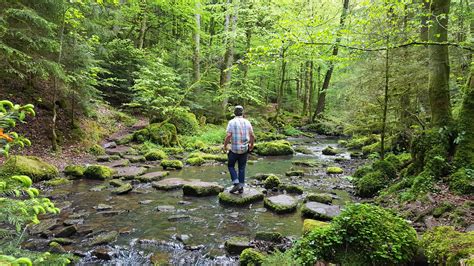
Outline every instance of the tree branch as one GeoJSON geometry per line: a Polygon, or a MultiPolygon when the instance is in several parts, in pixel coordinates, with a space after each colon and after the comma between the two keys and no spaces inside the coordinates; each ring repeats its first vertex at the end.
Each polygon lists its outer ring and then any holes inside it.
{"type": "MultiPolygon", "coordinates": [[[[474,47],[466,46],[464,46],[458,43],[446,42],[441,43],[437,42],[430,42],[412,41],[414,42],[410,42],[389,47],[369,48],[360,47],[341,44],[338,44],[338,46],[343,47],[349,49],[364,51],[372,52],[373,51],[384,51],[388,49],[394,49],[406,47],[410,46],[429,45],[439,45],[443,46],[445,45],[457,47],[461,49],[467,50],[470,51],[474,51],[474,47]]],[[[304,44],[309,45],[335,45],[334,43],[318,42],[304,42],[304,44]]]]}

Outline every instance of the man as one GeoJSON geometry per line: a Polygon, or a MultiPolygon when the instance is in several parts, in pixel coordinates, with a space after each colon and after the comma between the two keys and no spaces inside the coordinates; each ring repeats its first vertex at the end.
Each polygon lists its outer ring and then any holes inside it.
{"type": "Polygon", "coordinates": [[[227,151],[228,144],[231,143],[231,148],[228,154],[228,167],[231,177],[233,186],[229,193],[243,193],[243,189],[245,182],[245,170],[247,161],[248,153],[253,150],[255,138],[252,126],[250,122],[247,119],[243,118],[243,114],[244,108],[239,105],[234,107],[234,113],[235,117],[229,121],[227,128],[227,134],[224,141],[224,151],[227,151]],[[238,175],[235,169],[236,161],[238,164],[238,175]]]}

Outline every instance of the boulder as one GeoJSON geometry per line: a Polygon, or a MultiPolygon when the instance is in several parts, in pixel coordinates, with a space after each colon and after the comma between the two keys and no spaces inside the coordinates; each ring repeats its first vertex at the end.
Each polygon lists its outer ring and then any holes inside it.
{"type": "Polygon", "coordinates": [[[283,237],[281,233],[277,232],[276,232],[261,231],[256,233],[255,240],[259,240],[272,242],[279,243],[283,240],[283,237]]]}
{"type": "Polygon", "coordinates": [[[133,188],[133,186],[129,183],[125,183],[125,184],[112,190],[112,193],[118,195],[126,194],[126,193],[130,192],[133,188]]]}
{"type": "Polygon", "coordinates": [[[135,178],[136,177],[141,175],[146,172],[147,169],[143,167],[131,166],[127,167],[123,167],[115,168],[116,172],[117,171],[114,177],[118,178],[122,178],[126,180],[130,180],[135,178]]]}
{"type": "Polygon", "coordinates": [[[265,255],[253,248],[248,248],[244,250],[243,250],[239,258],[240,265],[243,266],[261,265],[263,264],[265,259],[265,255]]]}
{"type": "Polygon", "coordinates": [[[215,182],[192,181],[191,181],[183,186],[183,194],[186,196],[206,196],[217,195],[225,189],[222,186],[215,182]]]}
{"type": "Polygon", "coordinates": [[[169,179],[164,179],[160,181],[152,182],[152,186],[157,189],[160,190],[172,190],[182,188],[184,185],[189,183],[190,181],[179,178],[167,178],[169,179]]]}
{"type": "Polygon", "coordinates": [[[335,216],[339,215],[341,210],[339,206],[329,205],[317,202],[305,202],[301,208],[302,214],[305,217],[310,218],[318,220],[332,220],[335,216]]]}
{"type": "Polygon", "coordinates": [[[302,186],[295,185],[289,184],[280,184],[278,188],[278,189],[282,191],[286,191],[286,193],[295,194],[296,194],[300,195],[304,193],[304,190],[302,186]]]}
{"type": "Polygon", "coordinates": [[[114,170],[109,167],[101,165],[89,165],[84,172],[84,177],[86,178],[104,180],[112,177],[115,172],[114,170]]]}
{"type": "Polygon", "coordinates": [[[76,226],[72,225],[60,229],[55,232],[54,235],[55,237],[62,238],[69,237],[73,235],[77,232],[77,230],[76,226]]]}
{"type": "Polygon", "coordinates": [[[161,150],[155,150],[157,149],[153,150],[152,150],[146,153],[145,156],[144,156],[147,161],[154,161],[166,159],[168,157],[166,153],[165,152],[161,150]]]}
{"type": "Polygon", "coordinates": [[[109,210],[113,208],[111,205],[103,204],[101,203],[97,205],[98,206],[92,207],[98,211],[109,210]]]}
{"type": "Polygon", "coordinates": [[[288,213],[293,212],[296,210],[298,203],[297,199],[293,197],[286,195],[279,195],[270,197],[264,199],[264,206],[273,211],[277,213],[288,213]]]}
{"type": "Polygon", "coordinates": [[[219,198],[219,202],[225,205],[238,206],[242,206],[246,205],[263,200],[264,196],[264,194],[259,190],[252,188],[244,188],[244,192],[240,194],[234,194],[227,191],[226,191],[219,193],[218,198],[219,198]]]}
{"type": "Polygon", "coordinates": [[[105,165],[112,168],[119,167],[124,167],[129,165],[130,163],[131,162],[127,159],[118,159],[120,160],[115,160],[111,162],[107,163],[105,163],[105,165]]]}
{"type": "Polygon", "coordinates": [[[114,187],[119,187],[124,185],[127,184],[120,179],[113,179],[109,181],[109,184],[114,187]]]}
{"type": "Polygon", "coordinates": [[[329,174],[341,174],[343,173],[343,169],[342,168],[333,166],[334,167],[329,167],[326,169],[326,173],[329,174]]]}
{"type": "Polygon", "coordinates": [[[58,226],[58,219],[52,218],[54,219],[49,219],[41,220],[39,224],[33,224],[32,226],[28,227],[29,233],[32,235],[43,233],[53,229],[58,226]]]}
{"type": "Polygon", "coordinates": [[[333,198],[331,194],[325,193],[311,193],[307,195],[305,199],[305,202],[317,202],[321,203],[328,204],[332,203],[333,198]]]}
{"type": "Polygon", "coordinates": [[[333,156],[338,154],[339,152],[340,151],[335,148],[331,146],[329,146],[327,147],[322,150],[322,154],[324,155],[333,156]]]}
{"type": "Polygon", "coordinates": [[[290,171],[287,171],[285,174],[285,175],[290,177],[293,176],[303,177],[305,173],[304,172],[303,170],[294,170],[290,171]]]}
{"type": "Polygon", "coordinates": [[[158,171],[156,172],[152,172],[144,174],[140,176],[137,176],[135,179],[141,182],[149,182],[158,181],[170,174],[166,171],[158,171]]]}
{"type": "Polygon", "coordinates": [[[4,163],[0,168],[0,176],[25,175],[31,178],[32,182],[36,182],[44,180],[49,180],[58,177],[59,173],[58,169],[54,166],[41,160],[40,158],[33,156],[21,156],[17,155],[15,156],[10,156],[4,163]]]}
{"type": "Polygon", "coordinates": [[[264,181],[265,180],[270,176],[274,176],[274,174],[258,173],[257,174],[251,177],[252,178],[256,179],[260,181],[264,181]]]}
{"type": "Polygon", "coordinates": [[[109,155],[118,155],[122,157],[128,154],[132,154],[136,152],[135,151],[133,148],[126,146],[117,146],[116,148],[106,149],[106,153],[109,155]]]}
{"type": "Polygon", "coordinates": [[[324,227],[329,226],[329,223],[321,221],[310,219],[305,219],[303,225],[303,234],[305,234],[311,231],[316,228],[324,227]]]}
{"type": "Polygon", "coordinates": [[[183,167],[183,163],[181,161],[177,160],[162,160],[161,164],[160,164],[161,166],[164,170],[169,169],[182,169],[183,167]]]}
{"type": "Polygon", "coordinates": [[[267,156],[286,155],[292,155],[294,152],[293,148],[292,148],[290,143],[287,141],[281,140],[277,140],[279,141],[275,141],[258,143],[255,146],[255,152],[259,155],[267,156]]]}
{"type": "Polygon", "coordinates": [[[278,187],[281,183],[280,178],[274,175],[270,175],[265,179],[264,183],[264,187],[267,189],[270,189],[278,187]]]}
{"type": "Polygon", "coordinates": [[[200,156],[195,156],[197,157],[192,157],[187,159],[186,162],[186,164],[193,166],[200,166],[204,164],[205,163],[205,159],[204,158],[200,156]]]}
{"type": "Polygon", "coordinates": [[[69,165],[65,167],[64,171],[63,171],[65,175],[76,178],[79,178],[83,176],[86,169],[87,168],[81,165],[69,165]]]}
{"type": "Polygon", "coordinates": [[[239,255],[244,250],[248,248],[251,248],[252,246],[249,239],[246,237],[232,237],[226,241],[224,245],[227,252],[231,255],[239,255]]]}
{"type": "Polygon", "coordinates": [[[125,159],[129,160],[131,163],[135,163],[144,162],[146,161],[146,158],[144,156],[138,155],[125,155],[124,158],[125,159]]]}
{"type": "Polygon", "coordinates": [[[308,160],[298,160],[296,161],[292,161],[292,164],[296,166],[307,167],[315,167],[319,165],[320,164],[316,161],[308,160]]]}
{"type": "Polygon", "coordinates": [[[109,248],[105,247],[100,247],[93,250],[91,254],[97,258],[101,260],[110,260],[112,259],[113,253],[109,248]]]}
{"type": "Polygon", "coordinates": [[[105,143],[103,146],[104,149],[108,149],[115,148],[117,147],[117,143],[116,143],[112,141],[112,142],[105,143]]]}
{"type": "Polygon", "coordinates": [[[61,178],[56,178],[49,180],[48,180],[43,183],[47,186],[51,186],[54,187],[64,185],[73,183],[72,182],[72,181],[66,178],[60,177],[61,178]]]}
{"type": "Polygon", "coordinates": [[[109,231],[100,234],[94,237],[90,240],[89,245],[93,246],[97,245],[108,244],[115,241],[119,234],[117,231],[109,231]]]}

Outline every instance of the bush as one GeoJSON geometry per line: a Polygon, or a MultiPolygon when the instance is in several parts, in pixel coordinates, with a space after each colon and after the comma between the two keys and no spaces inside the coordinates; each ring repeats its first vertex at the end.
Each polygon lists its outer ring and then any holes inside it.
{"type": "Polygon", "coordinates": [[[461,194],[470,195],[474,194],[474,170],[472,169],[465,168],[461,168],[453,174],[450,178],[450,180],[449,185],[451,190],[458,194],[461,194]]]}
{"type": "Polygon", "coordinates": [[[153,161],[162,160],[168,157],[166,153],[164,151],[160,150],[151,150],[144,155],[147,161],[153,161]]]}
{"type": "Polygon", "coordinates": [[[284,135],[289,136],[298,136],[302,135],[302,132],[299,130],[290,125],[286,125],[283,130],[284,135]]]}
{"type": "Polygon", "coordinates": [[[89,149],[89,153],[96,156],[105,155],[106,153],[104,148],[98,144],[96,144],[92,145],[89,149]]]}
{"type": "MultiPolygon", "coordinates": [[[[178,133],[184,135],[191,135],[196,134],[199,128],[199,123],[196,118],[195,114],[182,110],[175,110],[169,114],[170,118],[167,122],[173,124],[176,128],[178,133]]],[[[169,117],[158,117],[151,120],[155,123],[163,121],[169,117]]]]}
{"type": "Polygon", "coordinates": [[[311,231],[296,243],[292,250],[293,256],[297,261],[304,265],[312,265],[319,260],[337,263],[355,265],[397,265],[406,263],[412,260],[417,250],[417,236],[416,232],[406,221],[387,210],[380,207],[368,204],[351,204],[346,207],[339,216],[335,217],[329,226],[316,228],[311,231]]]}
{"type": "Polygon", "coordinates": [[[362,197],[372,197],[376,196],[381,189],[385,188],[386,184],[386,181],[383,175],[380,171],[375,171],[377,172],[371,172],[367,174],[361,178],[355,181],[356,194],[362,197]]]}
{"type": "Polygon", "coordinates": [[[263,261],[265,257],[263,254],[252,248],[248,248],[244,250],[243,250],[241,254],[240,255],[240,265],[245,266],[249,265],[254,266],[262,265],[263,261]]]}
{"type": "Polygon", "coordinates": [[[390,162],[384,160],[380,160],[375,162],[372,164],[372,169],[375,171],[380,171],[384,176],[387,180],[392,180],[396,178],[397,176],[397,172],[395,168],[390,162]]]}

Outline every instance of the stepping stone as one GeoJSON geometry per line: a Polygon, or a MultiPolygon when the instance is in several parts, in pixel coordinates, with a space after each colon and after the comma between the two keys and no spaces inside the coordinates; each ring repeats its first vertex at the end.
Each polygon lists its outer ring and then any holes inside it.
{"type": "Polygon", "coordinates": [[[290,177],[293,176],[303,177],[305,173],[304,172],[303,170],[295,170],[293,171],[289,171],[285,173],[285,175],[290,177]]]}
{"type": "Polygon", "coordinates": [[[192,181],[191,181],[183,186],[183,194],[186,196],[208,196],[217,195],[221,192],[224,191],[224,187],[215,182],[192,181]]]}
{"type": "Polygon", "coordinates": [[[137,155],[127,155],[123,157],[125,158],[123,159],[126,159],[130,161],[132,163],[145,162],[146,160],[147,159],[143,156],[137,155]]]}
{"type": "Polygon", "coordinates": [[[146,205],[150,204],[154,201],[152,200],[142,200],[144,201],[139,201],[139,204],[146,205]]]}
{"type": "Polygon", "coordinates": [[[90,243],[88,244],[92,246],[96,245],[107,244],[115,241],[119,234],[117,231],[108,231],[110,232],[105,232],[98,235],[91,239],[90,243]]]}
{"type": "Polygon", "coordinates": [[[305,161],[302,160],[298,161],[292,161],[292,164],[296,166],[307,167],[315,167],[319,165],[320,164],[316,161],[305,161]]]}
{"type": "Polygon", "coordinates": [[[168,221],[175,222],[173,221],[178,221],[187,220],[191,218],[189,215],[173,215],[168,217],[168,221]]]}
{"type": "Polygon", "coordinates": [[[162,206],[157,206],[155,209],[156,211],[161,212],[168,212],[175,211],[176,208],[174,206],[170,205],[160,205],[162,206]]]}
{"type": "Polygon", "coordinates": [[[116,148],[117,146],[117,144],[116,143],[112,141],[112,142],[105,143],[103,146],[103,148],[108,149],[116,148]]]}
{"type": "Polygon", "coordinates": [[[124,167],[129,165],[130,163],[131,162],[127,159],[121,159],[119,160],[113,161],[105,164],[106,166],[114,168],[117,167],[124,167]]]}
{"type": "Polygon", "coordinates": [[[159,171],[157,172],[152,172],[144,174],[135,178],[137,180],[141,182],[149,182],[158,181],[167,176],[168,174],[169,176],[169,172],[165,171],[159,171]]]}
{"type": "Polygon", "coordinates": [[[277,232],[263,231],[258,231],[255,236],[255,240],[268,241],[270,242],[281,243],[283,239],[283,235],[281,233],[277,232]]]}
{"type": "Polygon", "coordinates": [[[310,219],[305,219],[303,225],[303,234],[305,234],[313,230],[314,229],[329,226],[329,224],[330,223],[321,221],[310,219]]]}
{"type": "Polygon", "coordinates": [[[134,179],[134,178],[143,174],[147,169],[143,167],[129,166],[131,167],[122,167],[116,168],[114,169],[118,172],[113,176],[116,178],[122,178],[126,180],[134,179]]]}
{"type": "Polygon", "coordinates": [[[54,236],[60,238],[64,238],[69,237],[73,235],[77,232],[77,228],[73,225],[65,227],[61,229],[60,229],[54,233],[54,236]]]}
{"type": "Polygon", "coordinates": [[[224,245],[227,252],[231,255],[239,255],[244,250],[248,248],[251,248],[252,246],[249,239],[246,237],[232,237],[226,241],[224,245]]]}
{"type": "Polygon", "coordinates": [[[111,260],[113,255],[113,254],[112,250],[106,247],[100,247],[94,250],[93,250],[91,254],[101,260],[111,260]]]}
{"type": "Polygon", "coordinates": [[[118,155],[123,156],[127,154],[130,154],[134,152],[134,149],[130,147],[126,146],[116,146],[118,147],[107,149],[106,148],[106,153],[110,155],[118,155]]]}
{"type": "Polygon", "coordinates": [[[130,192],[133,188],[133,186],[129,183],[125,183],[125,184],[117,188],[112,190],[112,193],[118,195],[126,194],[126,193],[130,192]]]}
{"type": "Polygon", "coordinates": [[[281,213],[287,213],[294,212],[296,209],[298,203],[297,199],[291,196],[285,195],[279,195],[270,197],[264,199],[264,206],[273,211],[280,214],[281,213]]]}
{"type": "Polygon", "coordinates": [[[242,206],[246,205],[263,200],[264,196],[264,194],[259,190],[252,188],[244,188],[244,192],[241,194],[235,194],[228,192],[230,191],[225,191],[219,194],[218,199],[219,197],[219,202],[225,205],[238,206],[242,206]]]}
{"type": "Polygon", "coordinates": [[[190,181],[179,178],[169,178],[159,181],[153,182],[152,185],[155,188],[159,190],[172,190],[182,188],[184,185],[189,183],[190,181]]]}
{"type": "Polygon", "coordinates": [[[110,180],[109,183],[111,186],[115,187],[119,187],[125,185],[126,183],[119,179],[112,179],[114,180],[110,180]]]}
{"type": "Polygon", "coordinates": [[[63,221],[63,224],[67,226],[70,225],[80,225],[84,223],[84,219],[67,219],[63,221]]]}
{"type": "Polygon", "coordinates": [[[314,202],[307,202],[301,207],[302,215],[305,217],[318,220],[332,220],[335,216],[339,215],[341,210],[339,206],[323,204],[324,203],[314,202]]]}
{"type": "Polygon", "coordinates": [[[250,178],[252,178],[256,179],[260,181],[263,181],[267,179],[267,177],[275,175],[274,174],[258,173],[254,176],[250,178]]]}
{"type": "Polygon", "coordinates": [[[110,205],[104,204],[100,203],[102,204],[98,204],[98,206],[94,207],[93,208],[99,211],[108,210],[112,209],[113,207],[110,205]]]}
{"type": "Polygon", "coordinates": [[[317,202],[321,203],[328,204],[332,203],[333,197],[331,194],[325,193],[311,193],[307,195],[305,199],[305,202],[317,202]]]}

